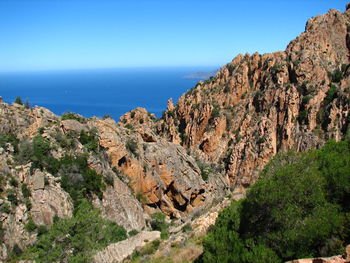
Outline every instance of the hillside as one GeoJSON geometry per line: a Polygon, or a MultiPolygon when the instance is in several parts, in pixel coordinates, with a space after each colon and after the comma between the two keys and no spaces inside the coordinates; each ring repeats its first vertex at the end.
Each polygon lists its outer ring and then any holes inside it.
{"type": "Polygon", "coordinates": [[[180,98],[175,106],[171,100],[161,120],[139,107],[121,117],[118,123],[109,118],[88,118],[72,113],[58,116],[44,108],[0,101],[0,222],[0,262],[22,259],[49,262],[56,260],[60,262],[119,262],[132,256],[142,259],[153,252],[160,257],[179,254],[191,262],[202,253],[201,238],[215,221],[219,211],[230,204],[230,199],[238,199],[245,195],[246,189],[257,181],[262,168],[277,154],[291,150],[302,152],[321,147],[330,139],[342,140],[350,136],[350,67],[349,61],[350,39],[350,8],[343,13],[333,10],[310,19],[306,25],[305,32],[290,43],[285,51],[268,54],[239,55],[220,69],[216,76],[199,83],[180,98]]]}
{"type": "Polygon", "coordinates": [[[314,17],[308,21],[304,32],[289,44],[285,51],[268,54],[239,55],[221,69],[216,76],[198,84],[181,97],[175,107],[170,100],[162,121],[158,124],[158,131],[170,141],[182,145],[193,154],[208,162],[221,165],[221,173],[231,187],[241,192],[256,180],[259,171],[270,158],[279,152],[291,149],[303,151],[323,145],[325,141],[331,138],[338,140],[343,139],[349,127],[349,50],[350,46],[348,28],[350,11],[341,12],[331,9],[327,14],[314,17]]]}

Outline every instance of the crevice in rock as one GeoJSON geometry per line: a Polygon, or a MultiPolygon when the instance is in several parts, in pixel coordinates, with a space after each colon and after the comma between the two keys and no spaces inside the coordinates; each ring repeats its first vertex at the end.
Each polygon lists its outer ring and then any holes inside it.
{"type": "Polygon", "coordinates": [[[128,157],[124,156],[120,159],[119,158],[118,165],[120,167],[125,163],[127,162],[127,158],[128,157]]]}

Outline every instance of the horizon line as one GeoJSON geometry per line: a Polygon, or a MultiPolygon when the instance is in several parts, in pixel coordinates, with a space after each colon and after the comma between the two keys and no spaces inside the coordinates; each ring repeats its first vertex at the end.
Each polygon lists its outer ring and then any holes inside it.
{"type": "Polygon", "coordinates": [[[161,66],[126,66],[104,67],[98,67],[66,68],[60,68],[54,69],[56,68],[48,69],[23,69],[5,70],[1,70],[0,68],[0,74],[7,73],[26,73],[45,72],[49,72],[70,71],[79,71],[100,70],[106,70],[127,69],[156,69],[177,68],[208,68],[218,69],[222,67],[228,63],[224,63],[226,64],[218,65],[185,65],[161,66]]]}

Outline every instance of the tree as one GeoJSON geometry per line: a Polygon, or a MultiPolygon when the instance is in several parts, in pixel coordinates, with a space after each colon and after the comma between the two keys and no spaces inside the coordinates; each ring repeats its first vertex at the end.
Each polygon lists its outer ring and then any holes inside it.
{"type": "Polygon", "coordinates": [[[338,142],[330,141],[321,150],[315,150],[305,153],[297,153],[291,152],[279,154],[268,163],[260,174],[260,179],[249,190],[245,199],[234,203],[220,213],[215,225],[208,234],[204,242],[204,252],[199,262],[211,263],[216,262],[239,262],[243,263],[264,262],[282,262],[298,258],[325,256],[329,256],[342,253],[344,247],[350,242],[350,233],[349,229],[350,221],[349,213],[350,207],[350,141],[338,142]]]}
{"type": "Polygon", "coordinates": [[[20,96],[17,96],[15,102],[16,103],[22,105],[23,105],[23,104],[22,100],[20,96]]]}

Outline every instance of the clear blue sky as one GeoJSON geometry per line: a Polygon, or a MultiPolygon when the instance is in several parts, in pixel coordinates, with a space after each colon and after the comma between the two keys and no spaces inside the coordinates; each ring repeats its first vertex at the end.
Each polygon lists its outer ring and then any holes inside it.
{"type": "Polygon", "coordinates": [[[309,17],[327,12],[331,7],[344,12],[346,1],[334,0],[291,0],[267,1],[183,0],[139,0],[119,0],[87,0],[83,1],[65,0],[0,0],[0,71],[94,68],[162,66],[219,66],[231,61],[233,57],[239,53],[252,53],[256,51],[263,53],[284,50],[287,44],[304,30],[305,24],[309,17]]]}

